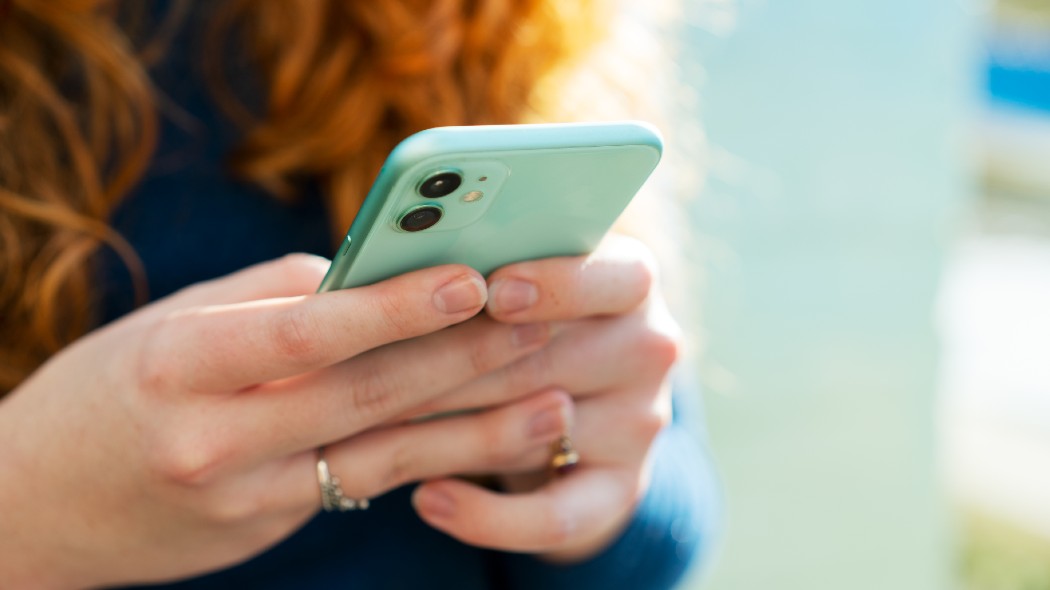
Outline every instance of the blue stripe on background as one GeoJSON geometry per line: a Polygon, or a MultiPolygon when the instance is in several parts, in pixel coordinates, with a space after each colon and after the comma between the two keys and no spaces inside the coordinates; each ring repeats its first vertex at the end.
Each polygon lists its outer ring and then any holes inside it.
{"type": "Polygon", "coordinates": [[[987,71],[987,90],[992,103],[1007,104],[1042,111],[1050,115],[1050,59],[1046,62],[1026,64],[1027,67],[1009,66],[993,62],[989,64],[987,71]]]}

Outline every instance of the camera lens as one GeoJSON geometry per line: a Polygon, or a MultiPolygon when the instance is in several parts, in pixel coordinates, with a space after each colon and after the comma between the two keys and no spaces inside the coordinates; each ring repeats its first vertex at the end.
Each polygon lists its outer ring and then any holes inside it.
{"type": "Polygon", "coordinates": [[[420,195],[427,198],[438,198],[446,196],[450,194],[460,186],[462,182],[462,177],[456,172],[444,171],[446,172],[440,172],[429,177],[421,183],[418,190],[420,195]]]}
{"type": "Polygon", "coordinates": [[[416,232],[425,230],[435,225],[442,218],[442,210],[438,207],[426,205],[415,208],[410,210],[402,216],[398,222],[399,227],[406,232],[416,232]]]}

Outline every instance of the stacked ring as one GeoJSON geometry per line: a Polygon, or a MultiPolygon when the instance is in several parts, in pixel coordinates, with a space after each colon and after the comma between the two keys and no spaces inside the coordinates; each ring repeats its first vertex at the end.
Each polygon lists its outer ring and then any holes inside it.
{"type": "Polygon", "coordinates": [[[332,475],[323,454],[323,448],[319,448],[317,452],[317,474],[320,490],[323,509],[327,512],[337,511],[342,512],[354,510],[366,510],[369,506],[369,499],[355,499],[347,497],[342,490],[340,479],[332,475]]]}

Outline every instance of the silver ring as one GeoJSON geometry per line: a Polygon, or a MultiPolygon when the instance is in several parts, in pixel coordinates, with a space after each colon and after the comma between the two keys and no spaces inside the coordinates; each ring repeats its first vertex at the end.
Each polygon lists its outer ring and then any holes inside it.
{"type": "Polygon", "coordinates": [[[369,499],[355,499],[347,497],[342,490],[339,478],[331,474],[328,464],[323,455],[323,448],[319,448],[317,452],[317,473],[323,509],[327,512],[337,511],[342,512],[356,510],[366,510],[369,506],[369,499]]]}

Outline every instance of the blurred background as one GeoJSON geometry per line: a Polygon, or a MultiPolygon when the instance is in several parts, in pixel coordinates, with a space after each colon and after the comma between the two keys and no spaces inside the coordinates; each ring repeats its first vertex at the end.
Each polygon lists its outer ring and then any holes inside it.
{"type": "Polygon", "coordinates": [[[706,140],[703,193],[690,204],[701,272],[698,364],[704,385],[709,439],[723,478],[727,508],[725,535],[712,565],[687,587],[709,589],[1050,590],[1050,0],[686,0],[680,75],[696,95],[706,140]]]}

